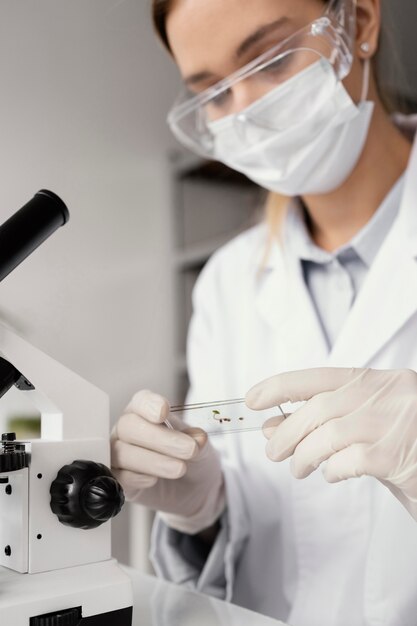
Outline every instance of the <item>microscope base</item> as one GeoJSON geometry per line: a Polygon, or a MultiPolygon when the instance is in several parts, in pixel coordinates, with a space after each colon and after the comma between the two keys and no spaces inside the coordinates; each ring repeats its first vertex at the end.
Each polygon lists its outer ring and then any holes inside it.
{"type": "MultiPolygon", "coordinates": [[[[131,626],[132,622],[132,616],[133,608],[127,608],[118,610],[103,614],[83,618],[78,622],[77,626],[131,626]]],[[[35,617],[38,619],[42,618],[44,620],[49,617],[52,620],[53,613],[35,617]]],[[[31,618],[30,625],[35,619],[31,618]]]]}
{"type": "Polygon", "coordinates": [[[131,626],[132,622],[132,614],[133,610],[131,606],[130,608],[123,609],[102,615],[95,616],[87,618],[81,620],[80,626],[131,626]]]}
{"type": "Polygon", "coordinates": [[[37,574],[22,574],[0,567],[0,623],[16,626],[30,626],[37,623],[33,618],[79,608],[81,617],[80,626],[131,626],[133,599],[130,579],[120,568],[114,559],[98,563],[37,574]]]}

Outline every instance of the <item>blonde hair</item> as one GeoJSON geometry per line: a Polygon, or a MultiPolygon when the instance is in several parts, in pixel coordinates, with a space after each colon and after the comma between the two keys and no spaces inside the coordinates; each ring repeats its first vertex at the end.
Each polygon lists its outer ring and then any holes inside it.
{"type": "Polygon", "coordinates": [[[273,247],[280,238],[288,209],[290,198],[273,192],[269,192],[265,204],[265,209],[264,213],[266,223],[268,227],[268,234],[264,254],[260,267],[261,271],[267,263],[270,254],[273,247]]]}
{"type": "Polygon", "coordinates": [[[267,196],[265,207],[265,216],[270,228],[271,235],[273,236],[278,234],[281,232],[282,226],[285,220],[285,216],[287,211],[290,198],[278,194],[271,191],[267,196]]]}

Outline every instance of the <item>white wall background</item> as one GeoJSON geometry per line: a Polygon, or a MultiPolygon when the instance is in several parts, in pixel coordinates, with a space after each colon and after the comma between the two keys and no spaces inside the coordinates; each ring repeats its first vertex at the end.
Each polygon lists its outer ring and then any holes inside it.
{"type": "MultiPolygon", "coordinates": [[[[0,222],[4,221],[40,188],[50,188],[62,197],[71,211],[71,221],[0,284],[0,316],[32,342],[109,393],[114,419],[135,389],[151,386],[172,399],[173,322],[171,288],[171,207],[170,172],[167,156],[174,144],[164,123],[165,115],[177,88],[177,72],[151,32],[149,0],[0,0],[0,222]]],[[[417,9],[416,0],[384,0],[399,25],[398,47],[405,66],[404,92],[417,98],[417,67],[413,48],[417,9]]],[[[116,553],[127,561],[129,544],[134,564],[143,564],[146,549],[140,529],[148,524],[146,517],[128,511],[116,522],[116,553]]]]}
{"type": "Polygon", "coordinates": [[[177,85],[176,71],[155,40],[150,25],[148,1],[139,0],[2,0],[0,7],[0,178],[0,220],[4,220],[42,187],[50,188],[62,197],[71,211],[71,221],[0,285],[0,312],[39,346],[111,394],[113,411],[119,410],[130,393],[140,385],[158,385],[162,391],[169,391],[169,378],[165,378],[164,336],[169,345],[169,213],[170,197],[167,152],[173,143],[163,121],[177,85]]]}
{"type": "MultiPolygon", "coordinates": [[[[110,394],[114,419],[133,392],[142,387],[156,388],[169,397],[172,392],[172,350],[170,258],[170,174],[167,156],[174,143],[163,121],[178,86],[177,72],[151,32],[149,0],[1,0],[0,13],[0,223],[44,187],[59,193],[70,209],[72,220],[0,284],[0,315],[30,341],[110,394]]],[[[127,512],[116,524],[116,552],[127,560],[126,532],[134,536],[134,563],[141,563],[144,549],[140,527],[147,523],[142,515],[135,516],[129,532],[127,512]]]]}

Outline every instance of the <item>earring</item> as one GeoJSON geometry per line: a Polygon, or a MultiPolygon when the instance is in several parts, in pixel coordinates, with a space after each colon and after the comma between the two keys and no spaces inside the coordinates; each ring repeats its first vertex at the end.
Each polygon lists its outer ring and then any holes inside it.
{"type": "Polygon", "coordinates": [[[370,51],[370,44],[367,42],[363,42],[360,46],[361,51],[365,53],[369,53],[370,51]]]}

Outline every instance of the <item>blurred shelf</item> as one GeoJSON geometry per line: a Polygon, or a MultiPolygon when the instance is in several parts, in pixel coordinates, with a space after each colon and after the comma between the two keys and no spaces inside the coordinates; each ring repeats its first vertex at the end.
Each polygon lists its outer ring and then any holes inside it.
{"type": "Polygon", "coordinates": [[[178,269],[185,269],[198,267],[204,264],[216,250],[228,242],[235,234],[229,233],[228,235],[224,235],[220,237],[214,238],[207,241],[190,246],[183,250],[177,251],[174,257],[174,262],[178,269]]]}
{"type": "Polygon", "coordinates": [[[236,186],[240,188],[258,188],[255,184],[242,174],[216,161],[202,161],[195,163],[191,163],[189,167],[182,167],[178,172],[178,176],[179,180],[207,182],[216,185],[220,185],[225,184],[229,186],[236,186]]]}
{"type": "Polygon", "coordinates": [[[178,356],[175,363],[175,367],[177,374],[182,375],[187,375],[188,371],[187,363],[187,359],[185,354],[181,355],[178,355],[178,356]]]}
{"type": "Polygon", "coordinates": [[[173,164],[174,201],[173,206],[173,270],[175,274],[175,323],[176,333],[174,343],[177,354],[174,359],[174,370],[177,404],[183,404],[189,385],[188,371],[185,353],[188,327],[192,314],[192,293],[200,272],[212,254],[241,232],[254,225],[259,219],[262,194],[257,186],[242,175],[218,163],[210,162],[191,163],[188,168],[185,160],[177,159],[173,164]]]}

